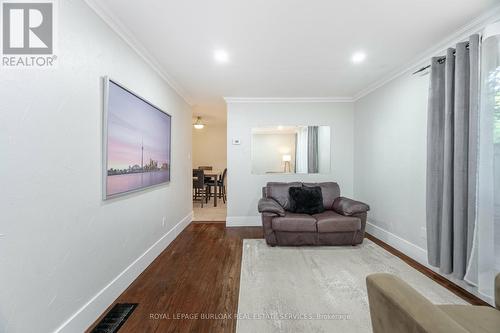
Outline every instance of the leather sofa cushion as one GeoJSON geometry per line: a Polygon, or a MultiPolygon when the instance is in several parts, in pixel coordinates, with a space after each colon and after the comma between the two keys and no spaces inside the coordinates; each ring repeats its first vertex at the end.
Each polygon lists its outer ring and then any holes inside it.
{"type": "Polygon", "coordinates": [[[303,214],[299,214],[288,212],[286,212],[285,216],[281,217],[275,217],[272,221],[272,226],[273,230],[279,231],[298,232],[317,232],[316,219],[310,215],[303,214]]]}
{"type": "Polygon", "coordinates": [[[326,210],[331,209],[333,205],[334,200],[340,196],[340,189],[338,184],[334,182],[323,182],[319,183],[305,183],[302,185],[309,187],[320,186],[322,191],[323,201],[323,205],[326,210]]]}
{"type": "Polygon", "coordinates": [[[500,326],[500,311],[486,306],[455,305],[436,305],[461,326],[470,332],[485,333],[499,332],[500,326]]]}
{"type": "Polygon", "coordinates": [[[275,200],[286,210],[291,210],[291,203],[289,195],[289,187],[296,187],[301,186],[300,182],[285,183],[281,182],[268,182],[266,188],[266,197],[271,198],[275,200]]]}
{"type": "Polygon", "coordinates": [[[330,210],[321,213],[312,215],[317,221],[317,226],[318,232],[322,233],[333,232],[350,232],[357,231],[361,229],[361,220],[356,217],[344,216],[330,210]]]}

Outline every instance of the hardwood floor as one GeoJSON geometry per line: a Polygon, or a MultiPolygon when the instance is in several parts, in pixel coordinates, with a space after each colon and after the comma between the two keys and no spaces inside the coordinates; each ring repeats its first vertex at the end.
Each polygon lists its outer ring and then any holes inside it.
{"type": "MultiPolygon", "coordinates": [[[[242,248],[242,240],[246,238],[263,238],[262,227],[225,228],[225,223],[191,223],[168,247],[129,287],[114,303],[136,303],[140,304],[121,328],[119,333],[154,332],[235,332],[236,322],[235,318],[202,318],[202,316],[216,315],[223,316],[232,315],[237,312],[242,248]]],[[[371,235],[366,235],[369,239],[400,258],[410,265],[472,304],[486,305],[483,301],[435,273],[371,235]]],[[[99,322],[100,317],[89,329],[99,322]]]]}
{"type": "Polygon", "coordinates": [[[201,315],[218,315],[233,314],[237,312],[242,245],[243,238],[263,238],[261,227],[225,228],[225,223],[191,223],[168,247],[133,283],[114,303],[140,303],[136,309],[121,328],[119,333],[157,332],[235,332],[236,320],[232,318],[226,319],[200,319],[201,315]],[[187,315],[198,315],[198,319],[180,318],[187,315]],[[154,315],[158,319],[151,319],[154,315]]]}

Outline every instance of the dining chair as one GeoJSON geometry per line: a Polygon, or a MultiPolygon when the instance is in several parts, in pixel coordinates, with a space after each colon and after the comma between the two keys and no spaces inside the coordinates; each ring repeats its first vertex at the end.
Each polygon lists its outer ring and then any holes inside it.
{"type": "Polygon", "coordinates": [[[216,192],[211,190],[211,187],[217,186],[218,188],[218,192],[217,196],[218,198],[222,198],[224,203],[226,203],[227,198],[226,193],[226,184],[227,168],[225,168],[223,172],[219,177],[217,180],[211,180],[207,182],[208,187],[208,194],[211,199],[212,195],[216,192]]]}
{"type": "Polygon", "coordinates": [[[227,198],[226,193],[226,182],[227,172],[227,168],[225,168],[222,175],[221,175],[219,183],[219,193],[222,193],[222,198],[224,203],[226,203],[227,198]]]}
{"type": "MultiPolygon", "coordinates": [[[[208,171],[212,171],[213,169],[213,167],[211,166],[199,166],[198,169],[208,171]]],[[[211,179],[211,177],[205,177],[205,182],[208,183],[211,179]]]]}
{"type": "Polygon", "coordinates": [[[205,182],[204,170],[200,169],[193,169],[193,201],[201,200],[201,208],[203,208],[203,206],[204,202],[208,202],[208,196],[207,198],[208,190],[208,186],[205,182]],[[200,197],[200,199],[197,198],[200,197]]]}

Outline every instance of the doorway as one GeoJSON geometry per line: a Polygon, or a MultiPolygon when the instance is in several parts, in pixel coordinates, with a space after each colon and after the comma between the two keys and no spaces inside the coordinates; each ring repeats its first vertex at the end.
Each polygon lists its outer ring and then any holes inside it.
{"type": "Polygon", "coordinates": [[[192,139],[192,157],[193,179],[193,210],[194,214],[193,219],[194,222],[225,222],[227,215],[227,182],[229,175],[227,168],[227,130],[226,123],[218,122],[207,122],[201,117],[195,117],[193,120],[192,139]]]}

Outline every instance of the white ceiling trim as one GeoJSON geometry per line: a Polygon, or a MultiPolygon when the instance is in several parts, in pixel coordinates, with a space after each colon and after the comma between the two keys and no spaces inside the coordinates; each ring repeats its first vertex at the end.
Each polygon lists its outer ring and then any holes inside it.
{"type": "Polygon", "coordinates": [[[352,97],[223,97],[227,104],[234,103],[349,103],[354,101],[352,97]]]}
{"type": "Polygon", "coordinates": [[[87,4],[109,27],[133,49],[157,74],[191,107],[193,106],[192,100],[188,93],[165,72],[161,67],[158,62],[122,23],[118,18],[100,4],[98,0],[84,0],[87,4]]]}
{"type": "Polygon", "coordinates": [[[439,43],[435,46],[421,53],[410,62],[393,71],[388,75],[381,79],[371,84],[354,95],[352,99],[356,101],[381,87],[400,76],[419,69],[429,64],[432,57],[442,54],[444,54],[446,49],[457,43],[466,40],[471,35],[475,33],[480,33],[485,27],[485,26],[498,20],[500,20],[500,5],[473,20],[439,43]]]}

